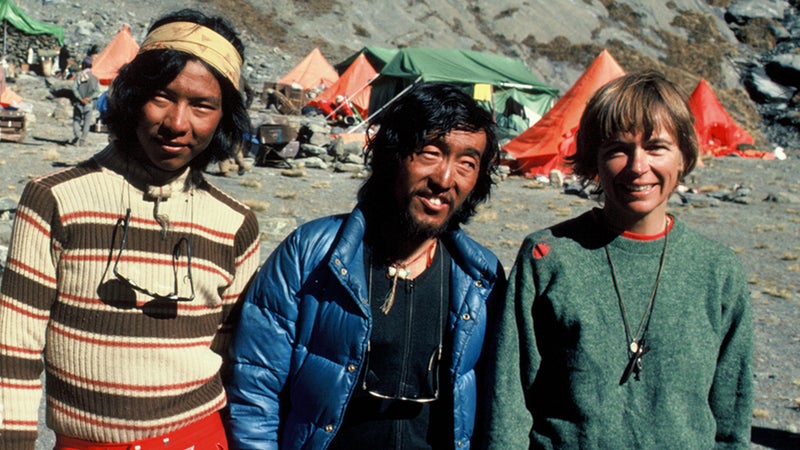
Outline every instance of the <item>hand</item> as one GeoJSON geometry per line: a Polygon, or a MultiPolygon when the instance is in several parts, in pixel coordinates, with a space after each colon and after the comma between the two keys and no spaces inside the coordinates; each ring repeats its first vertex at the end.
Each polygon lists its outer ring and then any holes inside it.
{"type": "Polygon", "coordinates": [[[85,105],[89,103],[90,102],[90,98],[86,97],[81,99],[81,103],[85,105]]]}

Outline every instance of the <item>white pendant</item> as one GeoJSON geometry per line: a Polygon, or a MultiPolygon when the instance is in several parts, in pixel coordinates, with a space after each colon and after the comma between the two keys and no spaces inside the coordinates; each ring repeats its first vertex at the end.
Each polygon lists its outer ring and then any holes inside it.
{"type": "Polygon", "coordinates": [[[636,341],[632,341],[629,346],[631,353],[635,354],[638,352],[639,348],[639,347],[636,341]]]}
{"type": "Polygon", "coordinates": [[[390,279],[395,277],[402,279],[407,279],[410,275],[410,270],[402,267],[397,267],[393,265],[390,265],[387,270],[387,273],[390,279]]]}

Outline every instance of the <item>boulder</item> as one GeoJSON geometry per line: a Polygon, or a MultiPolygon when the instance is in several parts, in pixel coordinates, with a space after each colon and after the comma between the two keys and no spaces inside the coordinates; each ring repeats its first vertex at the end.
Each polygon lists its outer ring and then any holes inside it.
{"type": "Polygon", "coordinates": [[[16,211],[18,205],[18,201],[10,197],[2,197],[0,200],[0,212],[11,212],[16,211]]]}
{"type": "Polygon", "coordinates": [[[767,75],[775,82],[787,86],[800,87],[800,53],[782,53],[769,58],[766,63],[764,68],[767,75]]]}
{"type": "Polygon", "coordinates": [[[739,24],[744,24],[749,20],[757,18],[775,20],[781,20],[784,16],[787,5],[786,1],[782,0],[734,0],[728,7],[725,16],[728,21],[739,24]]]}
{"type": "Polygon", "coordinates": [[[753,98],[760,103],[785,103],[789,101],[794,94],[794,89],[790,88],[772,80],[763,67],[756,67],[751,70],[745,79],[745,85],[753,98]]]}

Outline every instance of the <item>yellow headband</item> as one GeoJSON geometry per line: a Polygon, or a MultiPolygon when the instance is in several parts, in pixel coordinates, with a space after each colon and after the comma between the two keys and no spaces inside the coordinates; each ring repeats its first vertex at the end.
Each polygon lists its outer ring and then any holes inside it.
{"type": "Polygon", "coordinates": [[[218,33],[204,26],[190,22],[172,22],[159,27],[153,30],[148,34],[140,48],[140,54],[146,51],[156,49],[170,49],[182,51],[196,56],[213,67],[230,80],[238,90],[242,60],[238,52],[230,42],[218,33]]]}

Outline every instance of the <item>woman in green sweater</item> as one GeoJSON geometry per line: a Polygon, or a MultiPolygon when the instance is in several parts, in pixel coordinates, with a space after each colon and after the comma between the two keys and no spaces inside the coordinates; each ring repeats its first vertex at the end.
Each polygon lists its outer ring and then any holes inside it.
{"type": "Polygon", "coordinates": [[[730,249],[695,232],[666,212],[668,199],[682,178],[694,168],[698,155],[692,117],[683,95],[667,80],[653,71],[622,76],[600,89],[588,103],[579,127],[576,153],[571,159],[576,174],[584,180],[598,179],[605,199],[602,207],[528,236],[520,248],[501,310],[502,322],[492,336],[487,403],[487,447],[503,449],[538,448],[703,448],[748,446],[752,405],[752,330],[749,296],[740,262],[730,249]]]}

